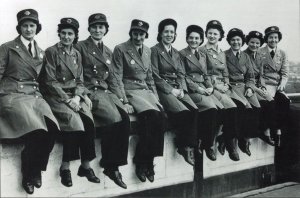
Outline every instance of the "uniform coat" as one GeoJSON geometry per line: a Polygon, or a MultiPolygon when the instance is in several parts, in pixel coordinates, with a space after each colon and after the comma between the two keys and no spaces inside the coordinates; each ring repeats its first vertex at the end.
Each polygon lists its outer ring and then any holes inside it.
{"type": "Polygon", "coordinates": [[[182,60],[185,67],[186,73],[186,79],[188,91],[189,95],[195,103],[200,111],[204,111],[210,109],[224,108],[223,107],[223,106],[217,98],[213,95],[208,96],[199,93],[199,87],[201,87],[205,89],[213,86],[211,82],[211,78],[207,75],[207,71],[206,56],[201,52],[197,51],[196,53],[198,53],[200,58],[199,57],[199,61],[188,46],[187,48],[184,49],[180,51],[180,52],[182,56],[182,60]]]}
{"type": "Polygon", "coordinates": [[[177,113],[182,111],[190,109],[184,105],[188,104],[192,109],[198,109],[197,107],[190,97],[186,94],[185,94],[183,98],[181,99],[176,98],[171,92],[173,88],[182,89],[186,93],[187,93],[187,87],[185,79],[185,73],[184,66],[180,54],[176,49],[172,48],[172,58],[168,53],[162,43],[159,43],[151,48],[151,58],[153,69],[153,76],[158,90],[158,94],[161,101],[166,111],[177,113]]]}
{"type": "Polygon", "coordinates": [[[282,50],[277,48],[273,60],[272,58],[269,51],[268,46],[259,49],[259,51],[258,51],[261,55],[263,59],[262,63],[264,72],[263,76],[266,86],[267,89],[271,94],[274,97],[276,91],[278,86],[281,82],[286,83],[288,79],[288,74],[289,70],[288,65],[288,58],[286,53],[282,50]]]}
{"type": "Polygon", "coordinates": [[[229,78],[230,84],[233,90],[238,94],[239,98],[237,98],[231,97],[239,101],[244,104],[247,108],[251,108],[251,104],[252,105],[256,107],[260,107],[260,105],[257,98],[255,92],[251,97],[247,98],[244,95],[247,88],[252,88],[250,89],[254,90],[255,82],[254,74],[253,70],[253,66],[249,56],[244,52],[241,52],[240,55],[239,59],[234,55],[232,50],[230,49],[226,51],[225,51],[227,66],[229,74],[229,78]]]}
{"type": "Polygon", "coordinates": [[[254,75],[255,81],[255,85],[254,90],[256,93],[258,100],[265,100],[272,101],[273,99],[273,97],[268,93],[265,95],[261,95],[256,91],[257,89],[266,88],[265,81],[264,77],[263,79],[264,71],[263,62],[265,58],[260,53],[256,52],[255,57],[254,54],[248,47],[244,52],[248,54],[252,62],[254,75]]]}
{"type": "Polygon", "coordinates": [[[0,48],[0,121],[0,138],[16,138],[32,131],[40,129],[48,131],[45,119],[47,117],[58,126],[58,123],[51,111],[50,107],[42,97],[39,90],[39,83],[36,81],[39,75],[42,63],[44,52],[40,49],[35,41],[35,45],[36,57],[32,57],[27,49],[22,42],[20,36],[15,39],[2,45],[0,48]]]}
{"type": "MultiPolygon", "coordinates": [[[[223,83],[229,84],[229,76],[226,61],[225,53],[220,49],[216,51],[207,44],[199,48],[199,51],[205,54],[206,58],[207,70],[207,74],[213,86],[215,86],[219,84],[225,84],[223,83]]],[[[219,100],[224,107],[225,109],[237,107],[231,98],[232,94],[234,97],[238,97],[236,93],[232,90],[228,90],[226,93],[222,93],[215,89],[214,90],[213,95],[219,100]]]]}
{"type": "Polygon", "coordinates": [[[126,42],[118,45],[114,48],[113,57],[113,74],[117,81],[117,84],[111,85],[111,89],[119,98],[125,102],[129,102],[134,108],[137,113],[140,113],[149,110],[155,110],[160,111],[161,105],[158,100],[156,88],[153,80],[152,73],[151,63],[150,59],[151,53],[150,49],[144,45],[143,46],[142,58],[138,53],[135,47],[130,40],[126,42]]]}
{"type": "Polygon", "coordinates": [[[89,89],[90,93],[90,97],[93,103],[93,107],[92,111],[96,127],[109,125],[123,120],[118,110],[117,106],[123,109],[123,105],[119,98],[109,90],[109,86],[116,84],[116,82],[111,82],[115,79],[112,74],[112,52],[107,46],[103,45],[103,51],[100,50],[95,44],[91,37],[85,40],[78,43],[75,47],[80,53],[82,57],[83,72],[84,82],[85,87],[89,89]]]}
{"type": "Polygon", "coordinates": [[[66,100],[70,99],[76,95],[82,98],[85,93],[85,88],[83,84],[83,69],[81,63],[81,56],[79,52],[72,47],[70,54],[65,51],[64,46],[60,43],[58,43],[53,46],[46,49],[45,53],[45,57],[39,81],[41,85],[41,90],[52,110],[58,121],[62,131],[85,131],[84,124],[81,118],[82,114],[83,115],[87,116],[89,121],[88,125],[94,126],[93,118],[88,106],[83,102],[80,103],[81,107],[82,107],[79,113],[72,110],[65,102],[66,100]]]}

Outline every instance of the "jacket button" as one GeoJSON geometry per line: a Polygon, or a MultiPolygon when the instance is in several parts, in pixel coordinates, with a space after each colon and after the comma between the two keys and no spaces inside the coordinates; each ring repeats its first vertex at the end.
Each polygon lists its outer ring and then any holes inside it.
{"type": "Polygon", "coordinates": [[[175,73],[172,74],[175,75],[175,73]]]}
{"type": "Polygon", "coordinates": [[[94,82],[97,84],[98,84],[98,81],[94,82]]]}
{"type": "Polygon", "coordinates": [[[33,89],[36,89],[38,87],[34,86],[33,85],[33,89]]]}
{"type": "Polygon", "coordinates": [[[138,81],[134,80],[135,83],[138,81]]]}
{"type": "Polygon", "coordinates": [[[24,86],[22,85],[20,85],[21,90],[24,86]]]}
{"type": "Polygon", "coordinates": [[[73,79],[74,83],[76,80],[77,79],[73,79]]]}
{"type": "Polygon", "coordinates": [[[36,94],[35,98],[39,98],[36,94]]]}
{"type": "Polygon", "coordinates": [[[63,81],[67,80],[65,79],[67,78],[63,77],[63,81]]]}
{"type": "Polygon", "coordinates": [[[96,92],[97,88],[97,87],[95,87],[94,89],[96,92]]]}
{"type": "Polygon", "coordinates": [[[107,90],[105,90],[105,93],[107,93],[107,90]]]}
{"type": "Polygon", "coordinates": [[[33,81],[36,81],[35,77],[34,79],[33,77],[33,81]]]}
{"type": "Polygon", "coordinates": [[[96,65],[94,65],[95,70],[96,69],[96,65]]]}
{"type": "Polygon", "coordinates": [[[108,74],[108,71],[104,72],[107,74],[108,74]]]}

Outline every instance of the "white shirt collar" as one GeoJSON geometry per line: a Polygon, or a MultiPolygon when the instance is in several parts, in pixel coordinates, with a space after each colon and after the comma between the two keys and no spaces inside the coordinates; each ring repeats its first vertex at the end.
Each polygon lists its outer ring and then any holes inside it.
{"type": "Polygon", "coordinates": [[[267,47],[269,52],[271,52],[273,50],[275,53],[277,49],[277,47],[273,49],[268,46],[267,47]]]}
{"type": "Polygon", "coordinates": [[[97,47],[99,42],[101,45],[102,41],[103,40],[99,40],[99,41],[94,39],[92,36],[91,38],[97,47]]]}
{"type": "Polygon", "coordinates": [[[172,49],[172,45],[169,46],[169,47],[163,43],[163,45],[167,52],[168,52],[172,49]]]}
{"type": "Polygon", "coordinates": [[[241,53],[240,49],[239,51],[235,51],[232,50],[233,53],[236,57],[237,52],[239,52],[240,55],[241,53]]]}
{"type": "Polygon", "coordinates": [[[28,46],[30,42],[32,46],[31,52],[33,53],[33,57],[35,57],[35,44],[34,40],[30,41],[26,39],[21,35],[20,38],[22,42],[25,46],[28,51],[28,46]]]}

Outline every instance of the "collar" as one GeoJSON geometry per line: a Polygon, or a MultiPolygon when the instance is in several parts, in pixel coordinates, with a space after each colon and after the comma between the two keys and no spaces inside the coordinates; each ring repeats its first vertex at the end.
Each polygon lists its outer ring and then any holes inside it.
{"type": "Polygon", "coordinates": [[[92,40],[97,47],[99,42],[101,44],[103,42],[101,38],[101,40],[95,40],[92,36],[91,38],[92,40]]]}
{"type": "Polygon", "coordinates": [[[196,51],[198,54],[198,49],[193,49],[190,47],[188,47],[190,51],[191,51],[194,55],[196,51]]]}
{"type": "Polygon", "coordinates": [[[168,52],[172,49],[172,45],[169,46],[169,47],[162,42],[163,45],[167,52],[168,52]]]}
{"type": "Polygon", "coordinates": [[[232,53],[233,51],[234,56],[236,56],[237,52],[239,52],[239,56],[241,53],[240,49],[239,51],[234,51],[231,49],[232,53]]]}
{"type": "Polygon", "coordinates": [[[212,45],[207,42],[205,45],[206,49],[208,49],[209,51],[209,49],[213,50],[218,53],[220,53],[222,51],[219,47],[218,45],[212,45]]]}
{"type": "Polygon", "coordinates": [[[63,50],[63,51],[69,55],[74,55],[75,53],[75,51],[72,43],[71,47],[71,50],[70,51],[66,50],[66,48],[60,41],[57,45],[59,49],[63,50]]]}
{"type": "Polygon", "coordinates": [[[271,47],[267,46],[269,52],[272,52],[270,51],[274,50],[275,53],[277,49],[277,46],[275,49],[269,48],[271,47]]]}
{"type": "Polygon", "coordinates": [[[29,44],[30,43],[31,43],[33,48],[34,48],[34,40],[30,41],[26,39],[21,35],[20,38],[22,42],[26,47],[27,49],[29,44]]]}

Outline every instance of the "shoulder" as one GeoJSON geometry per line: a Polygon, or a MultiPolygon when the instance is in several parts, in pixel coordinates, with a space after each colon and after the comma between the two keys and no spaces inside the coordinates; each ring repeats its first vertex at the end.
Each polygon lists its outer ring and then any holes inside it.
{"type": "Polygon", "coordinates": [[[111,49],[104,44],[103,46],[105,50],[106,51],[108,51],[111,55],[112,53],[111,49]]]}
{"type": "Polygon", "coordinates": [[[179,51],[179,52],[184,58],[187,54],[187,49],[185,48],[179,51]]]}

